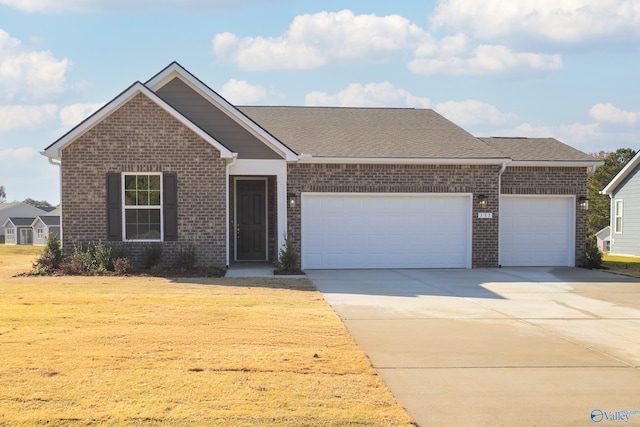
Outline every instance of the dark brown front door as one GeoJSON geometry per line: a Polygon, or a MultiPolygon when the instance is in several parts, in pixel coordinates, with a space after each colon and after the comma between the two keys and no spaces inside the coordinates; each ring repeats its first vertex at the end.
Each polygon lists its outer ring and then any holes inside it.
{"type": "Polygon", "coordinates": [[[237,213],[237,260],[242,261],[262,261],[266,260],[266,205],[265,201],[266,191],[266,180],[242,180],[240,179],[236,181],[237,213]]]}

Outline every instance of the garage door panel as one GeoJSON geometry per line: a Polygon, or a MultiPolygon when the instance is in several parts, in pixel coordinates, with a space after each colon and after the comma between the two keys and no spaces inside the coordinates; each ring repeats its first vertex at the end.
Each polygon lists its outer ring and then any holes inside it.
{"type": "Polygon", "coordinates": [[[500,263],[505,266],[573,266],[574,222],[573,197],[507,196],[502,196],[500,203],[500,217],[499,221],[500,237],[500,263]]]}
{"type": "Polygon", "coordinates": [[[361,195],[357,194],[333,195],[303,194],[302,209],[302,268],[465,268],[470,266],[470,236],[471,218],[469,196],[415,195],[361,195]],[[324,218],[320,223],[316,217],[324,218]]]}

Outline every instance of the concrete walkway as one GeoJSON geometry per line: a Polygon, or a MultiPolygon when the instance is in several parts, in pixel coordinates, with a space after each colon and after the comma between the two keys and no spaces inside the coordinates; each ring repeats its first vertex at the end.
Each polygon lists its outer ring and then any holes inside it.
{"type": "Polygon", "coordinates": [[[309,277],[336,311],[398,400],[420,426],[531,426],[640,425],[640,280],[580,269],[562,268],[505,268],[462,270],[326,270],[306,271],[309,277]]]}

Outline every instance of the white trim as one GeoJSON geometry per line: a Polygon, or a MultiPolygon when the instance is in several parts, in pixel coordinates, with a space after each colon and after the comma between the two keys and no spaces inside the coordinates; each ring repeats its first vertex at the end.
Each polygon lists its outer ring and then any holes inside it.
{"type": "Polygon", "coordinates": [[[298,163],[305,163],[316,164],[320,163],[325,164],[329,163],[332,164],[432,164],[436,165],[440,164],[445,165],[499,165],[511,162],[511,159],[505,158],[411,158],[394,157],[388,158],[371,158],[327,157],[316,157],[304,154],[298,157],[298,163]]]}
{"type": "Polygon", "coordinates": [[[617,188],[623,181],[635,168],[640,162],[640,150],[625,166],[609,183],[600,193],[605,194],[613,195],[613,193],[617,188]]]}
{"type": "MultiPolygon", "coordinates": [[[[359,192],[355,193],[347,192],[301,192],[301,199],[300,224],[301,242],[302,245],[302,223],[305,213],[305,201],[306,197],[329,196],[358,197],[370,197],[374,196],[391,197],[464,197],[468,200],[467,221],[468,232],[467,235],[467,246],[465,250],[466,265],[465,268],[472,269],[473,227],[473,193],[420,193],[364,192],[359,192]]],[[[304,271],[305,266],[303,263],[301,266],[304,271]]],[[[301,262],[305,261],[301,257],[301,262]]]]}
{"type": "Polygon", "coordinates": [[[585,161],[559,161],[547,160],[525,161],[520,161],[514,160],[507,166],[516,167],[581,167],[596,167],[603,164],[603,162],[585,161]]]}
{"type": "Polygon", "coordinates": [[[623,204],[624,199],[613,199],[613,210],[612,214],[613,222],[612,220],[613,230],[613,234],[623,234],[624,226],[623,222],[624,212],[624,202],[623,204]],[[617,210],[617,206],[619,202],[621,207],[620,211],[620,215],[618,215],[617,210]],[[619,216],[620,220],[620,229],[618,229],[616,221],[619,216]]]}
{"type": "MultiPolygon", "coordinates": [[[[499,218],[502,218],[502,198],[518,198],[522,199],[527,198],[531,199],[536,198],[550,198],[567,199],[571,201],[570,212],[571,217],[570,226],[570,233],[569,252],[566,266],[571,267],[575,267],[575,256],[576,234],[576,195],[546,195],[508,194],[499,194],[500,201],[499,206],[499,218]]],[[[498,249],[499,265],[502,265],[502,261],[500,258],[500,245],[498,245],[498,249]]],[[[500,224],[498,224],[499,242],[503,231],[500,228],[500,224]]]]}
{"type": "Polygon", "coordinates": [[[249,159],[238,159],[229,166],[229,175],[232,176],[276,176],[277,184],[276,192],[277,228],[277,251],[284,246],[285,235],[288,229],[287,208],[288,210],[287,199],[287,162],[282,159],[277,160],[249,159]]]}
{"type": "Polygon", "coordinates": [[[221,158],[233,158],[233,153],[215,139],[209,135],[160,98],[140,82],[136,82],[130,87],[88,118],[44,150],[42,154],[48,157],[60,160],[62,155],[61,153],[63,149],[129,101],[138,94],[143,94],[184,125],[210,144],[220,152],[221,158]]]}
{"type": "Polygon", "coordinates": [[[122,225],[121,223],[122,231],[122,241],[127,242],[164,242],[164,191],[163,174],[160,172],[121,172],[121,205],[122,225]],[[132,206],[126,207],[125,202],[125,176],[141,176],[143,175],[154,175],[160,177],[160,204],[157,208],[160,212],[160,239],[127,239],[126,232],[126,210],[128,209],[132,210],[141,209],[156,209],[155,205],[132,206]]]}
{"type": "Polygon", "coordinates": [[[175,61],[147,82],[145,85],[155,92],[165,85],[174,78],[180,78],[180,80],[196,91],[211,103],[217,107],[263,142],[267,146],[283,155],[287,161],[297,161],[297,154],[290,149],[263,129],[241,112],[237,108],[199,80],[175,61]]]}
{"type": "Polygon", "coordinates": [[[269,226],[268,215],[269,211],[268,188],[268,177],[236,176],[234,179],[234,200],[235,204],[234,213],[234,261],[254,261],[252,260],[238,260],[238,234],[237,230],[238,224],[237,220],[238,216],[238,205],[237,186],[237,182],[242,180],[247,181],[247,180],[256,181],[264,181],[265,207],[265,260],[255,260],[258,261],[268,261],[269,257],[269,226]]]}

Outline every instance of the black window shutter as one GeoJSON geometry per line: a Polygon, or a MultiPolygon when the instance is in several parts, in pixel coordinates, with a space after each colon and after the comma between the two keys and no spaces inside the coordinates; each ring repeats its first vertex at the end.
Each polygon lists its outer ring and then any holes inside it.
{"type": "Polygon", "coordinates": [[[118,173],[110,173],[107,173],[107,240],[112,241],[118,241],[122,240],[122,217],[121,194],[121,175],[118,173]]]}
{"type": "Polygon", "coordinates": [[[163,206],[164,228],[164,241],[178,241],[177,210],[177,173],[163,173],[163,206]]]}

